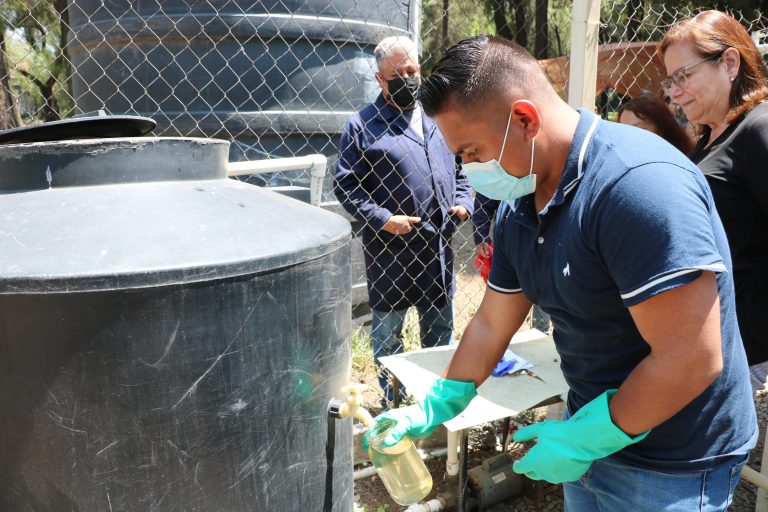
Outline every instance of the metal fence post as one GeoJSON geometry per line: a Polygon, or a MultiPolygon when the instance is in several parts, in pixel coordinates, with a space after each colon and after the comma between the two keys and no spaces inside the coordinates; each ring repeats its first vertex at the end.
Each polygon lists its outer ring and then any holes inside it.
{"type": "Polygon", "coordinates": [[[568,103],[575,108],[585,107],[591,110],[594,109],[597,74],[598,33],[600,17],[600,0],[574,0],[572,14],[571,51],[568,93],[568,103]]]}

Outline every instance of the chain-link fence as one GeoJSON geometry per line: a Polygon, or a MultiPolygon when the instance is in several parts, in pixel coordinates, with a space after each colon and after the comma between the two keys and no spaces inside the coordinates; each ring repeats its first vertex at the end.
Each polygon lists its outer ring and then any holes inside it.
{"type": "MultiPolygon", "coordinates": [[[[336,172],[341,136],[347,119],[376,100],[379,94],[373,48],[385,36],[405,35],[419,44],[422,72],[425,76],[447,47],[470,35],[489,32],[514,40],[534,53],[560,95],[567,97],[571,35],[571,2],[558,0],[278,0],[4,0],[0,6],[0,130],[103,109],[109,113],[144,115],[157,121],[156,135],[217,137],[231,140],[231,161],[323,153],[329,157],[329,176],[336,172]]],[[[381,310],[401,309],[409,303],[391,299],[398,296],[435,297],[434,303],[426,303],[422,331],[447,316],[443,290],[452,279],[457,287],[452,300],[452,330],[458,337],[476,309],[486,287],[474,263],[477,243],[489,240],[482,230],[477,238],[473,224],[492,215],[492,205],[481,205],[473,220],[459,224],[446,213],[444,206],[475,206],[471,190],[463,197],[451,158],[434,158],[424,167],[424,147],[430,148],[431,127],[423,124],[421,137],[374,161],[361,153],[354,163],[365,177],[356,184],[361,192],[397,202],[418,195],[422,227],[409,237],[390,234],[359,217],[352,219],[356,237],[353,252],[353,298],[358,316],[365,318],[369,286],[379,288],[387,298],[378,304],[381,310]],[[419,171],[426,169],[422,190],[397,174],[410,166],[419,171]],[[424,269],[420,275],[411,274],[416,267],[424,269]]],[[[672,23],[691,13],[690,4],[636,0],[605,0],[602,9],[596,104],[609,119],[625,99],[642,94],[661,95],[659,83],[665,74],[654,45],[672,23]]],[[[377,388],[368,332],[356,332],[356,376],[377,388]]],[[[299,172],[253,177],[252,182],[263,186],[308,185],[309,174],[299,172]]],[[[419,320],[412,310],[400,337],[409,349],[419,344],[419,320]]],[[[324,193],[324,207],[342,213],[328,177],[324,193]]],[[[379,323],[390,329],[399,325],[391,317],[379,323]]],[[[748,23],[753,31],[764,27],[760,20],[748,23]]]]}
{"type": "Polygon", "coordinates": [[[727,5],[686,2],[648,2],[640,0],[612,0],[602,2],[599,34],[598,71],[596,106],[604,118],[617,120],[617,112],[623,103],[638,96],[650,96],[664,101],[665,97],[660,81],[667,76],[663,63],[656,53],[657,44],[674,23],[708,9],[720,9],[728,12],[741,22],[753,35],[753,39],[760,45],[767,20],[759,9],[744,2],[734,2],[727,5]]]}

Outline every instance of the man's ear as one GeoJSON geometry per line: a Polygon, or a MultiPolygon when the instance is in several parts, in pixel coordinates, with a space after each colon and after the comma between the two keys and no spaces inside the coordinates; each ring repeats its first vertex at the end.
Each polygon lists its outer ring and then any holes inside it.
{"type": "Polygon", "coordinates": [[[541,125],[541,118],[537,108],[530,100],[517,100],[512,106],[512,122],[516,124],[524,132],[526,139],[532,139],[537,135],[541,125]]]}

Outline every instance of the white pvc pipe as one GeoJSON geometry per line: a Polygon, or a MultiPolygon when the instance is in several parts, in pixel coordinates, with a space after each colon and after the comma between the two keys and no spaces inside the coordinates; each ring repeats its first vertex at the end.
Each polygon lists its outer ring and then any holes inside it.
{"type": "Polygon", "coordinates": [[[327,168],[327,160],[325,156],[321,155],[314,155],[312,156],[317,157],[310,170],[310,203],[314,206],[321,206],[323,183],[327,168]]]}
{"type": "Polygon", "coordinates": [[[363,478],[377,475],[376,466],[370,466],[353,472],[353,480],[357,480],[363,478]]]}
{"type": "Polygon", "coordinates": [[[313,154],[305,156],[285,158],[230,162],[228,166],[228,176],[237,176],[286,171],[309,170],[310,174],[310,203],[315,206],[320,206],[323,181],[326,174],[327,158],[320,154],[313,154]]]}
{"type": "MultiPolygon", "coordinates": [[[[760,489],[768,489],[768,476],[758,472],[748,466],[744,466],[742,470],[741,477],[748,482],[756,486],[760,489]]],[[[760,510],[759,508],[756,510],[760,510]]]]}
{"type": "Polygon", "coordinates": [[[452,432],[449,430],[447,434],[447,449],[446,472],[451,477],[458,475],[459,468],[458,453],[458,432],[452,432]]]}
{"type": "Polygon", "coordinates": [[[434,449],[421,450],[423,449],[418,449],[423,460],[429,460],[440,457],[446,456],[447,450],[446,448],[432,448],[434,449]]]}
{"type": "Polygon", "coordinates": [[[445,509],[445,502],[444,502],[438,498],[436,498],[423,503],[417,503],[410,506],[404,512],[439,512],[445,509]]]}
{"type": "Polygon", "coordinates": [[[297,157],[230,162],[228,168],[228,174],[231,176],[257,174],[268,172],[275,172],[308,169],[317,165],[325,165],[327,162],[326,156],[317,154],[297,157]]]}
{"type": "MultiPolygon", "coordinates": [[[[424,461],[444,456],[446,455],[446,448],[434,448],[436,449],[424,450],[419,449],[418,451],[421,457],[424,461]]],[[[353,480],[356,480],[376,475],[376,470],[374,466],[370,466],[365,468],[360,469],[353,472],[353,480]]]]}
{"type": "Polygon", "coordinates": [[[421,55],[423,48],[421,39],[418,34],[421,34],[421,2],[411,1],[409,7],[409,30],[411,33],[411,37],[417,46],[417,53],[421,55]]]}

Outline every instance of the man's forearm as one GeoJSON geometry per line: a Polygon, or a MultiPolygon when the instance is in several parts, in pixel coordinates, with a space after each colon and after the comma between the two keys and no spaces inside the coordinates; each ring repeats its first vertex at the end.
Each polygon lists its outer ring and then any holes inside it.
{"type": "Polygon", "coordinates": [[[477,318],[473,318],[468,325],[452,359],[444,373],[444,378],[448,379],[475,383],[477,388],[484,382],[500,359],[509,343],[509,339],[504,339],[493,333],[483,321],[477,318]]]}
{"type": "Polygon", "coordinates": [[[708,271],[690,283],[667,291],[629,308],[640,333],[651,348],[651,352],[629,375],[610,402],[611,417],[615,424],[629,435],[637,435],[658,425],[673,416],[705,390],[717,377],[722,369],[722,347],[720,317],[720,303],[715,275],[708,271]]]}
{"type": "Polygon", "coordinates": [[[685,360],[656,357],[652,354],[645,358],[628,377],[611,400],[610,405],[611,417],[615,425],[631,436],[638,435],[657,426],[673,416],[699,395],[715,380],[721,368],[716,357],[710,357],[704,354],[697,358],[689,351],[685,360]]]}
{"type": "Polygon", "coordinates": [[[477,313],[468,324],[454,355],[443,376],[447,379],[474,383],[478,387],[485,381],[501,358],[515,332],[520,328],[531,306],[530,302],[521,294],[507,295],[488,289],[477,313]]]}

